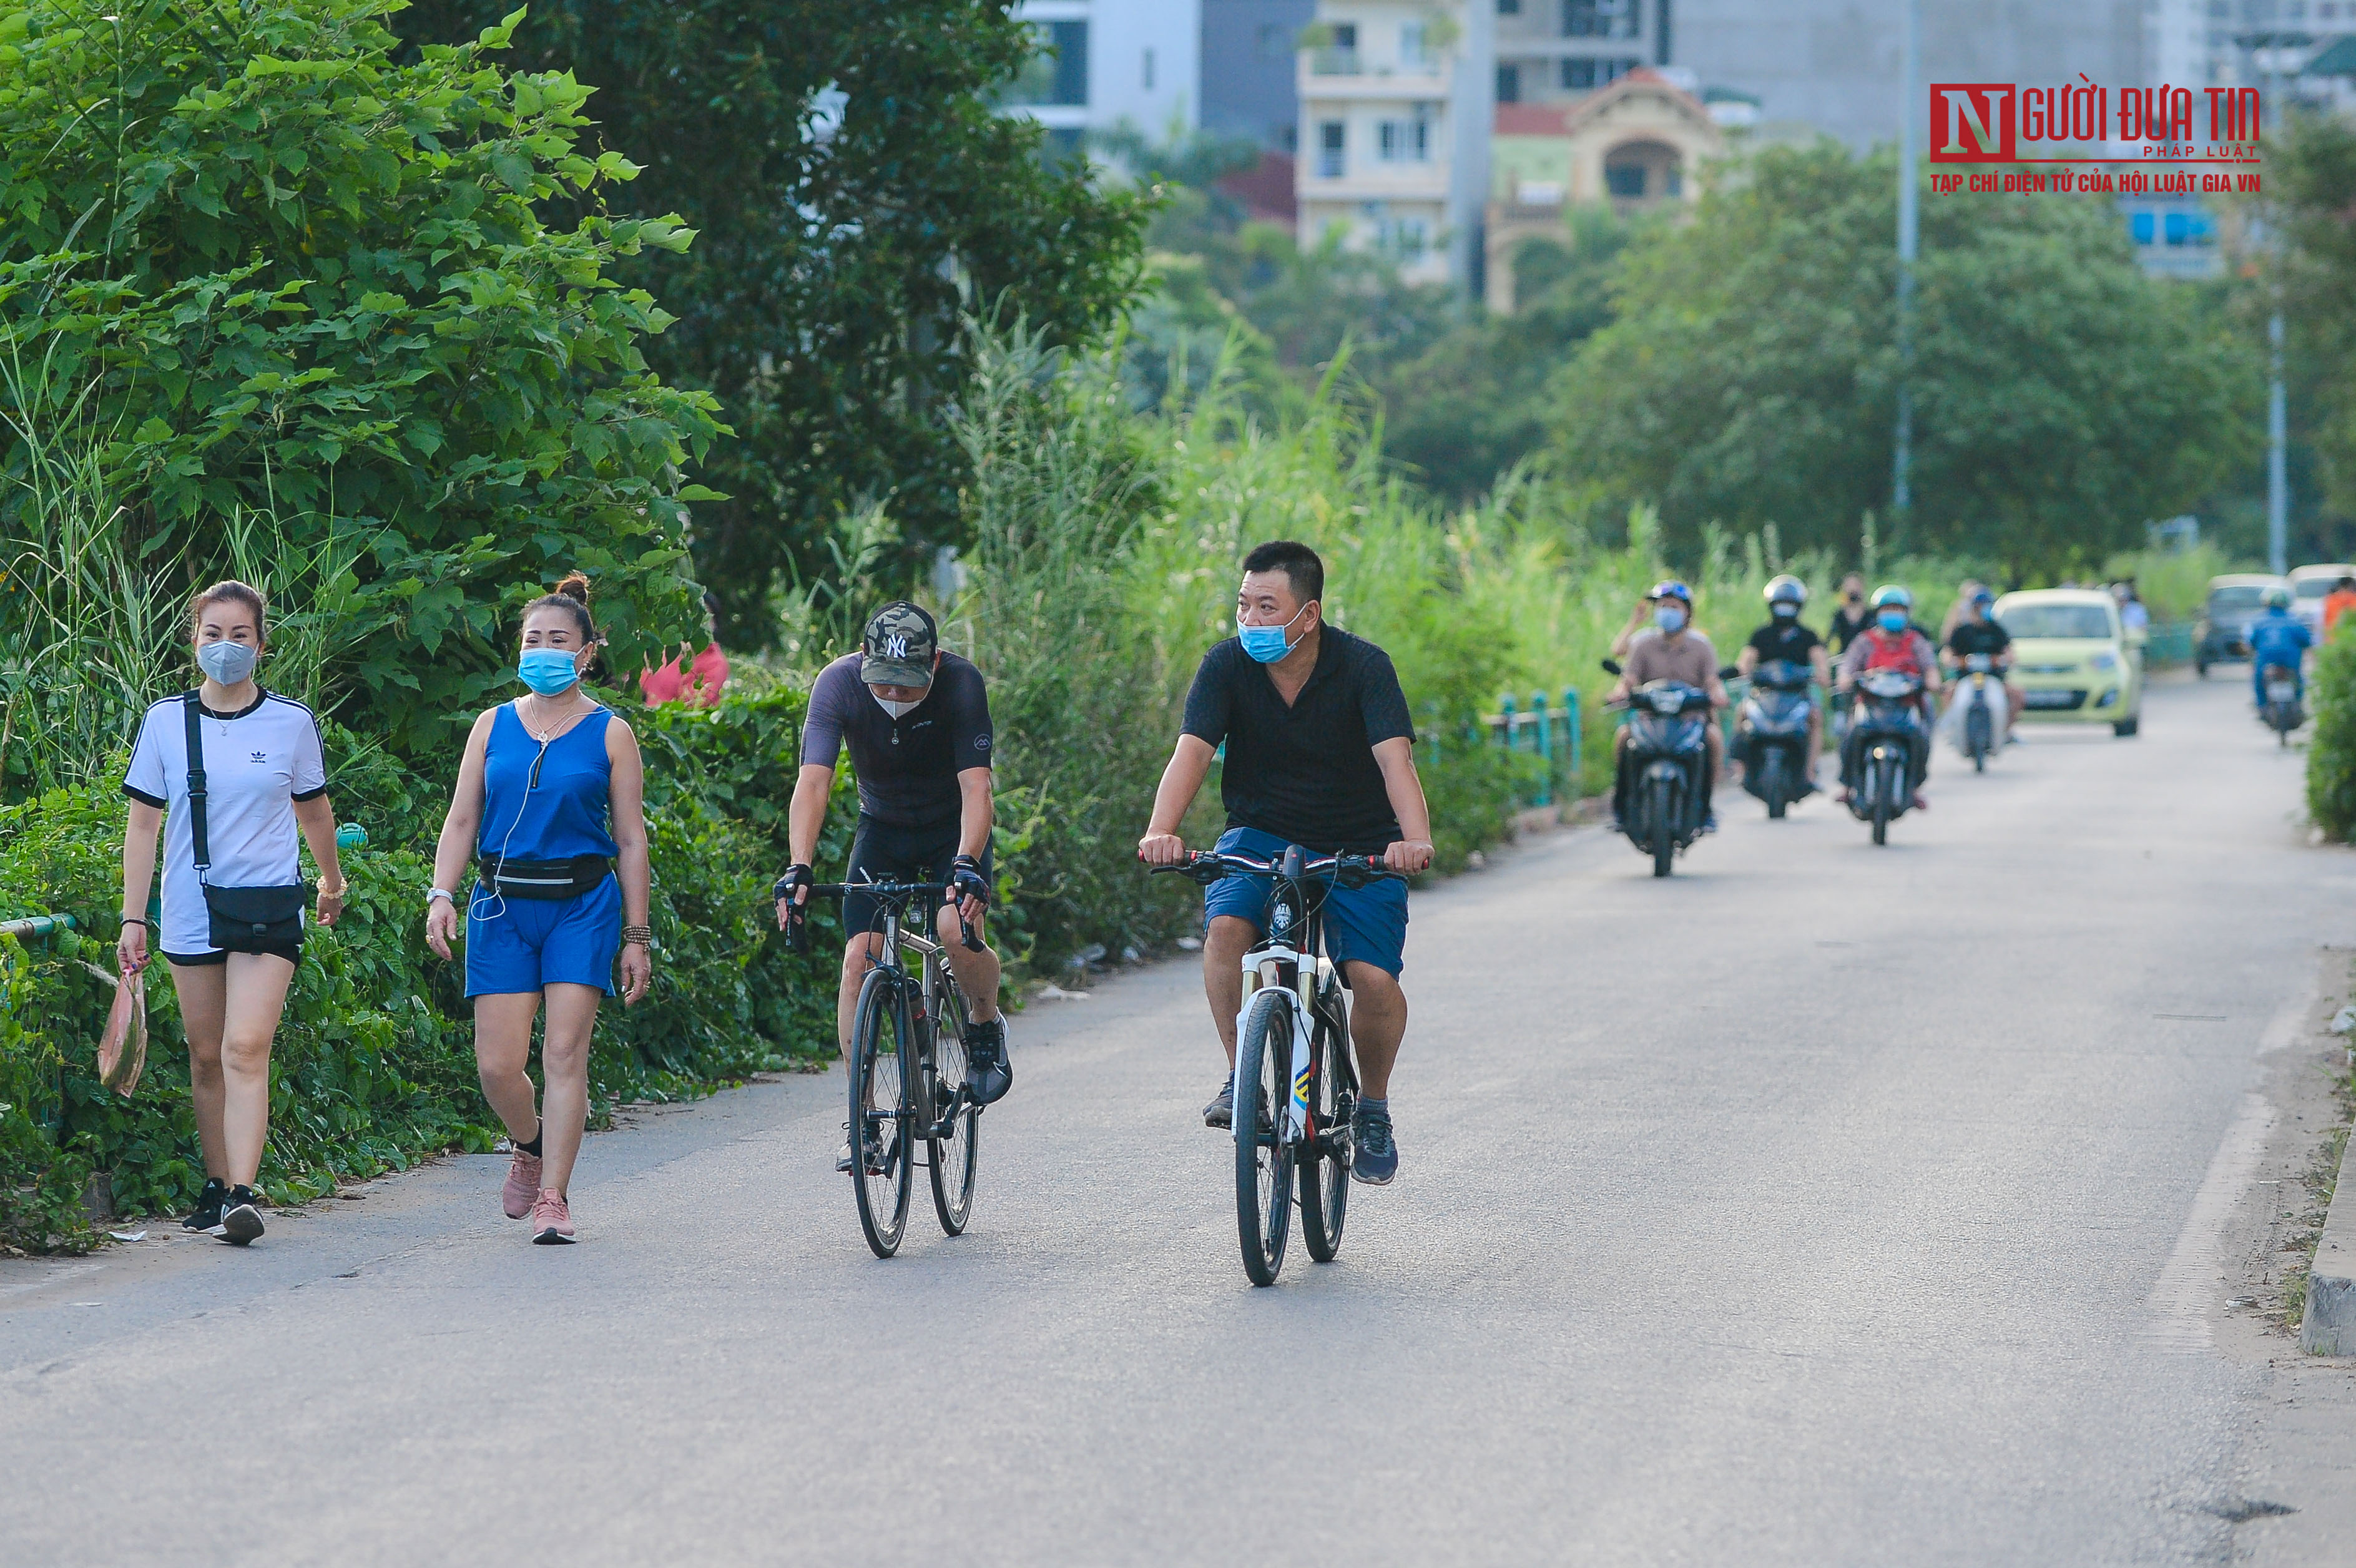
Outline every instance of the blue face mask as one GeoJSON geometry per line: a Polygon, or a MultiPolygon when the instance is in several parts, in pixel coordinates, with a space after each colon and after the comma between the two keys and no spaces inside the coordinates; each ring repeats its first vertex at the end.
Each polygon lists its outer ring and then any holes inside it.
{"type": "Polygon", "coordinates": [[[564,650],[550,648],[531,648],[523,651],[519,661],[518,672],[520,679],[536,693],[545,696],[556,696],[577,683],[579,673],[573,655],[564,650]]]}
{"type": "Polygon", "coordinates": [[[1895,634],[1907,629],[1908,616],[1903,611],[1886,611],[1877,614],[1877,622],[1880,628],[1886,632],[1895,634]]]}
{"type": "Polygon", "coordinates": [[[1272,664],[1280,661],[1290,649],[1286,637],[1287,629],[1306,612],[1306,605],[1290,620],[1281,625],[1265,626],[1246,625],[1238,619],[1237,635],[1244,651],[1258,663],[1272,664]]]}
{"type": "Polygon", "coordinates": [[[1665,634],[1674,634],[1683,629],[1687,621],[1686,613],[1681,609],[1669,606],[1664,606],[1656,609],[1655,615],[1655,625],[1665,634]]]}

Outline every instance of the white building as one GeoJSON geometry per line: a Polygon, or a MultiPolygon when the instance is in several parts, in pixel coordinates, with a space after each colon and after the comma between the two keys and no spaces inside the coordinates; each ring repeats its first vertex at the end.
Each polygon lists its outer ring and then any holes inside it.
{"type": "Polygon", "coordinates": [[[1297,156],[1300,240],[1307,247],[1337,228],[1348,246],[1385,251],[1410,280],[1478,284],[1494,85],[1494,19],[1496,0],[1321,0],[1298,63],[1301,113],[1297,156]]]}
{"type": "Polygon", "coordinates": [[[1076,154],[1089,131],[1109,131],[1127,124],[1157,144],[1198,127],[1201,118],[1202,0],[1023,0],[1016,15],[1037,32],[1046,51],[1031,62],[1001,99],[1007,110],[1034,117],[1048,128],[1051,144],[1076,154]]]}

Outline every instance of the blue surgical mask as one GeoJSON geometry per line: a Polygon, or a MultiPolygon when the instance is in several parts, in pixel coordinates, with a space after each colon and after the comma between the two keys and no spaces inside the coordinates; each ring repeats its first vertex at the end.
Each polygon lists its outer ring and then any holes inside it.
{"type": "Polygon", "coordinates": [[[1771,605],[1771,616],[1776,619],[1791,619],[1797,615],[1800,607],[1795,603],[1786,601],[1776,603],[1771,605]]]}
{"type": "Polygon", "coordinates": [[[519,661],[518,672],[520,679],[536,693],[545,696],[555,696],[577,683],[580,674],[573,655],[564,650],[551,648],[530,648],[523,651],[519,661]]]}
{"type": "Polygon", "coordinates": [[[1246,625],[1238,618],[1237,635],[1244,651],[1258,663],[1272,664],[1280,661],[1290,649],[1286,635],[1289,627],[1306,612],[1305,604],[1291,620],[1280,625],[1268,626],[1246,625]]]}
{"type": "Polygon", "coordinates": [[[1687,623],[1686,613],[1681,609],[1670,606],[1663,606],[1656,609],[1654,616],[1656,626],[1665,634],[1674,634],[1682,630],[1687,623]]]}
{"type": "Polygon", "coordinates": [[[258,650],[252,645],[227,640],[220,640],[199,646],[195,656],[201,671],[222,686],[235,686],[246,680],[252,672],[258,658],[258,650]]]}
{"type": "Polygon", "coordinates": [[[1883,631],[1894,634],[1906,630],[1909,616],[1903,611],[1886,611],[1877,614],[1877,623],[1883,631]]]}

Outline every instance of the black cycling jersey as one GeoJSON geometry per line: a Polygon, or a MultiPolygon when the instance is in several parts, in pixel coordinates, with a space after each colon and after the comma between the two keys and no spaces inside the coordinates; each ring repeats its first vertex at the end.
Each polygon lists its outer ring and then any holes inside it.
{"type": "Polygon", "coordinates": [[[931,687],[918,706],[895,720],[858,677],[862,655],[852,653],[828,665],[811,689],[799,760],[803,765],[836,766],[840,751],[847,747],[855,771],[862,816],[896,827],[933,827],[958,821],[962,802],[957,775],[965,769],[991,767],[993,741],[983,677],[969,660],[943,651],[931,687]]]}

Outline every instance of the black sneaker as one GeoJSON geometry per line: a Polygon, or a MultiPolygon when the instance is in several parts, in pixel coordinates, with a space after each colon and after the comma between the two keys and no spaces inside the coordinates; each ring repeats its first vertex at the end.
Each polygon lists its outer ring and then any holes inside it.
{"type": "Polygon", "coordinates": [[[228,1185],[219,1178],[208,1178],[201,1189],[195,1207],[182,1222],[184,1228],[192,1232],[210,1233],[218,1231],[229,1192],[228,1185]]]}
{"type": "Polygon", "coordinates": [[[1215,1128],[1232,1128],[1234,1096],[1234,1080],[1231,1072],[1215,1096],[1205,1108],[1204,1118],[1206,1126],[1215,1128]]]}
{"type": "Polygon", "coordinates": [[[226,1242],[241,1247],[264,1234],[264,1225],[258,1211],[256,1196],[251,1188],[241,1185],[230,1189],[224,1205],[218,1235],[226,1242]]]}
{"type": "Polygon", "coordinates": [[[1011,1062],[1006,1044],[1003,1018],[982,1023],[969,1023],[963,1039],[968,1057],[968,1083],[977,1104],[986,1105],[997,1102],[1011,1089],[1011,1062]]]}
{"type": "Polygon", "coordinates": [[[1361,1103],[1353,1114],[1354,1157],[1351,1175],[1358,1182],[1373,1185],[1387,1184],[1394,1179],[1399,1162],[1387,1108],[1375,1109],[1361,1103]]]}

